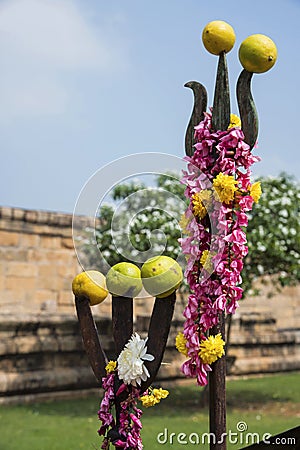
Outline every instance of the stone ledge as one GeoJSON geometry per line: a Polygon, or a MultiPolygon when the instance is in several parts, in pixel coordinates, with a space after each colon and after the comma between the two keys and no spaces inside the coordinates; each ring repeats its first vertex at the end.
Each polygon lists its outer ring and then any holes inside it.
{"type": "Polygon", "coordinates": [[[39,392],[47,392],[55,390],[60,390],[81,388],[96,387],[98,384],[90,367],[86,367],[62,368],[55,368],[55,370],[44,371],[44,370],[20,373],[12,373],[0,372],[0,398],[8,395],[23,394],[39,392]]]}
{"type": "Polygon", "coordinates": [[[15,229],[19,226],[16,223],[50,225],[48,226],[57,227],[68,228],[72,229],[72,225],[76,228],[89,227],[94,227],[96,218],[84,216],[75,216],[75,220],[73,224],[73,214],[39,210],[30,210],[10,207],[0,206],[0,228],[10,230],[15,229]],[[11,223],[16,222],[15,226],[11,223]]]}
{"type": "MultiPolygon", "coordinates": [[[[25,355],[38,354],[42,352],[67,352],[80,351],[82,344],[79,325],[76,316],[59,316],[39,315],[33,316],[31,315],[15,316],[0,314],[0,354],[2,358],[8,358],[18,354],[21,358],[25,355]]],[[[112,350],[112,344],[111,319],[107,317],[100,318],[96,316],[94,319],[98,330],[103,347],[109,350],[112,350]]]]}
{"type": "Polygon", "coordinates": [[[243,359],[237,358],[231,370],[230,375],[246,375],[260,373],[265,373],[284,372],[289,371],[300,370],[300,354],[293,356],[287,356],[283,358],[279,358],[275,356],[254,358],[248,359],[243,359]]]}
{"type": "Polygon", "coordinates": [[[260,345],[266,345],[291,344],[295,344],[299,338],[297,337],[297,333],[292,331],[284,332],[272,333],[268,333],[257,335],[248,335],[247,333],[239,334],[234,334],[234,340],[230,341],[230,345],[233,349],[235,345],[236,346],[244,345],[248,347],[260,345]]]}
{"type": "MultiPolygon", "coordinates": [[[[0,331],[8,328],[5,327],[14,327],[18,324],[20,325],[20,329],[24,328],[25,329],[31,330],[31,327],[36,327],[39,325],[44,327],[49,326],[56,326],[62,324],[78,324],[78,321],[76,315],[66,314],[50,314],[46,313],[34,314],[29,313],[19,314],[17,312],[12,315],[11,313],[0,313],[0,331]]],[[[108,315],[99,316],[101,315],[94,314],[94,320],[98,322],[103,320],[105,321],[109,319],[108,315]]]]}
{"type": "Polygon", "coordinates": [[[100,403],[102,396],[102,390],[98,388],[77,389],[46,392],[30,394],[11,395],[1,396],[0,394],[0,405],[12,405],[29,404],[39,402],[43,402],[52,400],[65,400],[77,398],[77,399],[89,397],[93,395],[95,398],[96,405],[100,403]],[[96,401],[98,397],[99,401],[96,401]]]}

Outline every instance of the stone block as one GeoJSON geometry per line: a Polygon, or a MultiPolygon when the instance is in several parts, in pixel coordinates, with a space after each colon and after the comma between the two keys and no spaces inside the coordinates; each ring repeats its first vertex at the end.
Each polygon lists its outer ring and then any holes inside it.
{"type": "Polygon", "coordinates": [[[0,212],[0,217],[3,218],[7,219],[11,219],[11,218],[13,214],[13,208],[9,207],[1,207],[0,212]]]}
{"type": "Polygon", "coordinates": [[[49,264],[40,264],[38,267],[38,276],[41,277],[56,277],[57,275],[57,269],[56,264],[52,263],[52,264],[47,263],[49,264]]]}
{"type": "Polygon", "coordinates": [[[81,338],[79,332],[78,334],[63,336],[58,336],[58,345],[59,351],[66,352],[71,352],[79,350],[77,349],[82,349],[82,343],[81,338]]]}
{"type": "Polygon", "coordinates": [[[0,394],[2,393],[3,395],[7,394],[8,390],[8,377],[7,373],[3,372],[0,372],[0,394]]]}
{"type": "Polygon", "coordinates": [[[59,326],[58,324],[55,331],[57,336],[63,336],[74,335],[79,336],[80,334],[79,325],[77,320],[74,316],[73,320],[67,320],[63,321],[59,326]]]}
{"type": "Polygon", "coordinates": [[[8,276],[15,277],[13,276],[20,277],[36,277],[38,273],[37,265],[27,262],[11,261],[7,266],[6,275],[8,276]]]}
{"type": "Polygon", "coordinates": [[[60,284],[59,285],[59,290],[62,291],[62,290],[67,291],[71,291],[72,283],[72,281],[74,277],[73,275],[72,277],[62,278],[59,279],[60,284]]]}
{"type": "Polygon", "coordinates": [[[23,219],[27,222],[36,223],[38,219],[38,211],[34,210],[26,210],[25,213],[25,219],[23,219]]]}
{"type": "Polygon", "coordinates": [[[28,260],[28,250],[21,247],[1,247],[0,250],[0,261],[14,261],[27,262],[28,260]]]}
{"type": "MultiPolygon", "coordinates": [[[[0,292],[3,293],[5,286],[5,279],[4,275],[0,274],[0,292]]],[[[1,305],[1,300],[0,303],[1,305]]]]}
{"type": "Polygon", "coordinates": [[[58,310],[58,306],[56,301],[54,300],[47,300],[42,303],[41,303],[40,307],[40,311],[44,313],[47,313],[52,314],[57,312],[58,310]]]}
{"type": "Polygon", "coordinates": [[[17,353],[17,346],[15,341],[14,338],[9,338],[11,339],[7,339],[0,341],[0,353],[1,357],[3,355],[13,354],[17,353]]]}
{"type": "Polygon", "coordinates": [[[37,337],[37,336],[33,335],[25,334],[27,335],[19,336],[15,337],[15,341],[17,349],[17,352],[21,354],[26,354],[30,353],[39,352],[43,349],[42,348],[40,341],[37,337]]]}
{"type": "Polygon", "coordinates": [[[74,268],[76,268],[76,262],[74,257],[74,259],[73,264],[62,265],[58,265],[57,268],[57,272],[58,276],[63,278],[67,278],[70,284],[69,285],[70,287],[74,277],[76,276],[79,271],[75,271],[74,268]]]}
{"type": "Polygon", "coordinates": [[[6,231],[0,230],[0,246],[18,246],[20,237],[20,235],[19,233],[6,231]]]}
{"type": "Polygon", "coordinates": [[[56,249],[61,247],[61,237],[57,236],[41,236],[40,239],[40,245],[43,249],[44,248],[56,249]]]}
{"type": "Polygon", "coordinates": [[[49,224],[37,223],[26,223],[27,227],[27,231],[34,234],[42,236],[48,236],[46,237],[56,236],[58,235],[57,230],[51,226],[47,225],[49,224]]]}
{"type": "Polygon", "coordinates": [[[62,247],[70,249],[74,249],[73,239],[71,238],[63,238],[62,241],[62,247]]]}
{"type": "MultiPolygon", "coordinates": [[[[0,297],[0,305],[1,313],[8,314],[13,314],[17,311],[24,311],[24,307],[26,303],[26,292],[25,290],[18,287],[14,290],[6,290],[4,289],[0,297]]],[[[4,283],[6,283],[6,280],[4,280],[4,283]]]]}
{"type": "Polygon", "coordinates": [[[70,285],[70,289],[66,290],[63,290],[58,293],[58,303],[59,307],[61,305],[73,306],[74,304],[74,296],[71,289],[71,282],[70,285]]]}
{"type": "Polygon", "coordinates": [[[73,218],[72,214],[67,214],[51,212],[49,215],[48,222],[48,223],[52,225],[56,225],[60,227],[68,227],[68,228],[72,226],[72,218],[73,218]]]}
{"type": "Polygon", "coordinates": [[[31,320],[25,317],[24,322],[22,319],[18,318],[17,322],[15,324],[15,335],[18,336],[25,336],[29,335],[31,336],[36,335],[37,330],[39,326],[39,324],[37,320],[31,320]]]}
{"type": "Polygon", "coordinates": [[[56,265],[59,263],[60,259],[60,250],[58,249],[50,250],[46,249],[43,249],[43,251],[38,253],[43,254],[43,261],[49,263],[47,264],[52,264],[56,265]]]}
{"type": "Polygon", "coordinates": [[[54,352],[59,351],[59,344],[57,338],[54,336],[40,336],[39,339],[40,344],[42,353],[43,352],[54,352]]]}
{"type": "Polygon", "coordinates": [[[57,296],[58,294],[52,290],[48,289],[37,289],[34,294],[34,298],[37,302],[41,303],[45,301],[52,300],[57,300],[57,296]]]}
{"type": "Polygon", "coordinates": [[[39,309],[44,312],[53,313],[57,312],[57,299],[58,293],[49,289],[38,289],[33,293],[31,298],[31,302],[39,305],[39,309]]]}
{"type": "Polygon", "coordinates": [[[49,215],[52,214],[47,211],[37,211],[37,222],[43,224],[47,224],[49,220],[49,215]]]}
{"type": "Polygon", "coordinates": [[[38,263],[43,262],[43,263],[47,262],[47,259],[45,257],[45,253],[44,249],[37,249],[31,248],[27,250],[27,261],[30,262],[38,263]]]}
{"type": "Polygon", "coordinates": [[[57,276],[53,275],[51,276],[43,275],[39,275],[36,281],[36,288],[39,290],[51,290],[57,293],[59,291],[60,287],[60,281],[57,276]]]}
{"type": "Polygon", "coordinates": [[[36,234],[21,234],[20,239],[20,246],[21,246],[25,248],[35,248],[39,246],[40,238],[40,236],[36,234]]]}
{"type": "Polygon", "coordinates": [[[55,327],[54,325],[52,325],[47,326],[39,326],[39,328],[37,330],[37,336],[42,337],[51,335],[55,335],[55,327]]]}
{"type": "Polygon", "coordinates": [[[20,293],[20,291],[22,291],[31,290],[31,291],[36,289],[36,281],[37,281],[35,277],[25,276],[27,277],[21,276],[7,276],[5,280],[5,289],[14,291],[20,293]]]}
{"type": "Polygon", "coordinates": [[[18,208],[14,208],[13,210],[13,214],[12,215],[14,220],[18,220],[21,221],[24,219],[25,215],[25,210],[23,209],[18,208]]]}
{"type": "Polygon", "coordinates": [[[101,317],[101,318],[110,317],[111,313],[111,298],[109,295],[105,300],[105,301],[100,304],[96,305],[95,304],[92,308],[92,311],[95,317],[97,315],[101,317]]]}

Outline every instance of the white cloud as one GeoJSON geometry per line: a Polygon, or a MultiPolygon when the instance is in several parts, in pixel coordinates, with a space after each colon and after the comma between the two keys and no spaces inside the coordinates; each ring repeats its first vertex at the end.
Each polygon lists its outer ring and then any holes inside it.
{"type": "Polygon", "coordinates": [[[67,81],[70,76],[89,70],[105,72],[117,69],[117,64],[122,64],[121,52],[115,41],[109,41],[109,36],[104,29],[90,24],[81,10],[77,7],[75,2],[70,0],[8,0],[0,3],[0,58],[1,62],[0,81],[0,118],[5,114],[6,120],[24,115],[57,114],[64,112],[68,104],[68,100],[72,93],[67,81]]]}

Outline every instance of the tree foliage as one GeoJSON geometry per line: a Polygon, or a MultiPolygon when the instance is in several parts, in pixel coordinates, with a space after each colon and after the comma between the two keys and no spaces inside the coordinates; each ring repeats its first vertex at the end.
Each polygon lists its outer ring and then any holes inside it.
{"type": "Polygon", "coordinates": [[[262,190],[262,195],[259,203],[254,206],[253,210],[249,215],[249,223],[247,233],[249,252],[245,259],[245,263],[242,275],[245,291],[249,291],[253,287],[253,283],[258,277],[265,276],[271,276],[274,287],[281,287],[295,284],[300,281],[300,272],[299,268],[300,252],[300,236],[299,213],[300,187],[298,182],[292,177],[283,173],[276,177],[261,178],[262,190]]]}

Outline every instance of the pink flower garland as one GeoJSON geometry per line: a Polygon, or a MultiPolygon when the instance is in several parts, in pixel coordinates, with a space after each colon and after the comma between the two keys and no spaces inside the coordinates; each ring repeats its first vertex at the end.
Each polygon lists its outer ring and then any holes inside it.
{"type": "MultiPolygon", "coordinates": [[[[104,390],[104,396],[101,403],[100,408],[98,412],[98,418],[102,421],[102,425],[98,431],[98,434],[105,436],[108,430],[114,427],[115,423],[114,418],[111,412],[112,407],[114,403],[114,383],[115,373],[108,373],[106,376],[102,378],[102,386],[104,390]]],[[[101,448],[105,449],[109,447],[103,446],[101,448]]]]}
{"type": "MultiPolygon", "coordinates": [[[[140,419],[142,415],[142,410],[137,407],[137,400],[140,396],[140,390],[132,386],[131,388],[131,392],[125,401],[121,402],[120,421],[118,429],[116,429],[116,424],[113,416],[111,412],[112,408],[115,403],[114,385],[115,379],[115,373],[113,372],[107,374],[102,380],[102,384],[104,391],[104,395],[98,412],[98,416],[102,423],[102,425],[98,431],[98,435],[105,436],[101,449],[108,450],[111,442],[114,446],[126,449],[137,450],[142,450],[143,446],[140,432],[142,428],[142,424],[140,419]]],[[[124,390],[128,389],[128,385],[122,384],[116,394],[116,396],[120,395],[124,390]]]]}
{"type": "Polygon", "coordinates": [[[205,118],[195,129],[195,151],[193,157],[185,157],[187,168],[181,181],[186,185],[185,195],[189,200],[189,205],[185,213],[186,225],[185,229],[187,236],[180,239],[182,250],[187,259],[187,265],[185,273],[191,292],[184,313],[185,321],[183,334],[186,340],[188,359],[182,366],[181,370],[188,377],[195,377],[199,385],[207,385],[207,372],[211,370],[210,364],[204,364],[199,355],[200,341],[206,339],[208,330],[218,323],[220,313],[224,311],[230,314],[235,312],[243,293],[242,287],[237,286],[242,282],[241,273],[243,266],[243,258],[247,255],[246,236],[245,229],[248,223],[246,212],[252,210],[253,200],[250,194],[251,183],[250,178],[251,173],[250,166],[261,159],[252,154],[249,145],[244,142],[244,135],[241,129],[235,127],[225,131],[211,132],[211,113],[205,113],[205,118]],[[236,190],[233,201],[222,203],[214,193],[212,186],[213,181],[220,173],[234,177],[236,182],[236,190]],[[208,214],[202,218],[195,216],[193,208],[193,195],[201,192],[208,189],[212,192],[211,205],[207,206],[208,214]],[[212,266],[211,270],[200,264],[202,253],[209,250],[212,266]]]}

